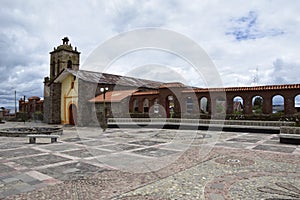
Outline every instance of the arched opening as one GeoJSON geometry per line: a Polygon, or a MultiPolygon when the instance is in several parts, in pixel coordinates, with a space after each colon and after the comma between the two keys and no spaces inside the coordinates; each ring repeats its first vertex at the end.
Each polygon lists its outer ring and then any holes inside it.
{"type": "Polygon", "coordinates": [[[68,60],[67,64],[67,68],[70,69],[72,69],[72,61],[70,60],[68,60]]]}
{"type": "Polygon", "coordinates": [[[193,111],[193,107],[194,107],[193,103],[193,99],[191,97],[187,97],[186,102],[186,112],[188,113],[192,113],[193,111]]]}
{"type": "Polygon", "coordinates": [[[297,113],[300,113],[300,94],[299,94],[295,96],[294,101],[294,106],[297,113]]]}
{"type": "Polygon", "coordinates": [[[69,106],[69,124],[71,125],[75,125],[77,122],[77,109],[76,105],[72,104],[69,106]]]}
{"type": "Polygon", "coordinates": [[[134,112],[138,112],[138,100],[136,99],[134,99],[133,104],[133,108],[134,112]]]}
{"type": "Polygon", "coordinates": [[[157,114],[158,112],[159,114],[159,105],[157,97],[154,101],[154,105],[153,112],[157,114]]]}
{"type": "Polygon", "coordinates": [[[226,112],[226,100],[222,97],[218,97],[216,100],[216,113],[219,114],[225,114],[226,112]]]}
{"type": "Polygon", "coordinates": [[[167,101],[166,110],[167,118],[173,118],[174,114],[174,110],[175,106],[174,101],[174,97],[171,95],[170,94],[167,98],[166,103],[167,101]]]}
{"type": "Polygon", "coordinates": [[[202,97],[200,100],[200,112],[203,114],[207,114],[208,112],[208,99],[206,97],[202,97]]]}
{"type": "Polygon", "coordinates": [[[273,115],[275,113],[284,113],[284,97],[280,95],[275,95],[274,97],[273,95],[272,102],[272,111],[273,115]]]}
{"type": "Polygon", "coordinates": [[[236,114],[243,114],[244,109],[243,98],[239,96],[237,96],[233,98],[233,113],[236,114]]]}
{"type": "Polygon", "coordinates": [[[148,113],[149,111],[149,100],[148,99],[144,99],[143,104],[143,111],[144,113],[148,113]]]}
{"type": "Polygon", "coordinates": [[[263,112],[263,98],[260,96],[254,96],[252,99],[252,113],[257,114],[262,114],[263,112]]]}

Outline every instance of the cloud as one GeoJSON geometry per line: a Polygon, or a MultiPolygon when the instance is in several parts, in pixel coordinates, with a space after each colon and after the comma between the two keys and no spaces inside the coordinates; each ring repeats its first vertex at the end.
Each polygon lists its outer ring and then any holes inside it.
{"type": "Polygon", "coordinates": [[[278,36],[284,34],[284,31],[283,31],[279,29],[273,28],[265,30],[259,27],[257,20],[258,18],[258,14],[254,11],[249,11],[248,15],[246,16],[240,17],[236,19],[232,19],[231,21],[233,24],[229,31],[225,33],[228,35],[232,35],[234,36],[236,40],[240,41],[245,40],[258,39],[266,37],[273,37],[278,36]]]}
{"type": "MultiPolygon", "coordinates": [[[[125,1],[121,0],[102,1],[92,0],[83,1],[75,0],[58,1],[60,0],[46,1],[31,0],[25,1],[19,0],[13,1],[1,0],[0,17],[0,105],[11,105],[11,97],[16,89],[19,97],[23,95],[28,96],[32,95],[43,96],[43,77],[49,74],[49,52],[61,43],[61,38],[68,36],[73,44],[81,53],[81,63],[83,64],[85,60],[94,49],[106,40],[122,32],[145,27],[159,27],[172,30],[187,36],[203,47],[217,67],[223,81],[224,86],[250,86],[253,82],[253,70],[258,69],[258,85],[270,84],[299,83],[297,76],[299,72],[300,33],[299,14],[300,2],[296,1],[289,3],[277,0],[271,1],[262,1],[258,0],[243,2],[234,0],[225,2],[217,0],[197,0],[189,2],[181,0],[129,0],[125,1]]],[[[110,70],[115,73],[125,74],[129,71],[124,70],[124,66],[130,70],[149,64],[165,65],[188,80],[190,84],[197,86],[205,86],[204,81],[197,81],[197,77],[191,67],[178,58],[170,56],[156,56],[145,54],[146,59],[129,57],[118,62],[110,70]]],[[[154,78],[164,79],[164,72],[155,77],[155,72],[147,68],[145,75],[154,78]]],[[[172,80],[167,75],[164,80],[172,80]]]]}

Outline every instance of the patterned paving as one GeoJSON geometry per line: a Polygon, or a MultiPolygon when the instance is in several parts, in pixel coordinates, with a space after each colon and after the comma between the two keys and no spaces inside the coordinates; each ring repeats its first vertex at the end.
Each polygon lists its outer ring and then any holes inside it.
{"type": "Polygon", "coordinates": [[[0,143],[0,198],[13,199],[80,199],[84,198],[97,199],[101,198],[108,199],[237,199],[251,199],[251,195],[261,199],[298,199],[299,195],[300,146],[280,144],[276,134],[235,133],[227,132],[222,133],[190,130],[157,130],[141,128],[137,129],[109,129],[104,133],[94,128],[81,128],[79,134],[75,127],[65,127],[63,136],[53,145],[47,140],[32,144],[28,144],[28,138],[10,138],[2,137],[0,143]]]}

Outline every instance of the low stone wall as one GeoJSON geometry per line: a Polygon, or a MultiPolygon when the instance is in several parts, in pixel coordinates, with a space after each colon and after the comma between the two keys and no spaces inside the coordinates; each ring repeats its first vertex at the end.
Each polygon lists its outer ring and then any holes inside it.
{"type": "Polygon", "coordinates": [[[283,126],[281,127],[280,128],[280,134],[299,134],[300,136],[300,127],[289,127],[283,126]]]}
{"type": "Polygon", "coordinates": [[[276,121],[261,121],[241,120],[222,120],[194,119],[185,119],[175,118],[171,119],[161,118],[112,118],[108,119],[108,124],[114,124],[135,123],[148,123],[146,124],[153,123],[169,123],[174,124],[172,123],[178,124],[182,123],[183,124],[207,125],[220,125],[251,126],[269,126],[273,127],[290,126],[294,126],[296,122],[276,121]]]}
{"type": "Polygon", "coordinates": [[[295,144],[300,144],[300,127],[290,127],[282,126],[284,127],[280,127],[280,132],[279,136],[280,140],[280,143],[295,144]]]}
{"type": "Polygon", "coordinates": [[[18,128],[10,128],[0,129],[0,136],[9,137],[24,137],[30,134],[42,134],[51,135],[49,134],[61,135],[63,134],[63,130],[62,128],[58,128],[40,127],[30,127],[32,128],[24,127],[20,127],[18,128]]]}

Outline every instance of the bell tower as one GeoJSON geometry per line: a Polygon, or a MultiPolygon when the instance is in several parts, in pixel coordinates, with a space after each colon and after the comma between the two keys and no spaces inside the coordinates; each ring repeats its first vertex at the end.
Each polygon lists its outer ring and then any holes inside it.
{"type": "Polygon", "coordinates": [[[51,53],[50,51],[50,80],[53,80],[62,70],[66,68],[74,70],[79,70],[80,58],[80,52],[78,52],[76,46],[73,50],[71,43],[69,45],[69,41],[68,37],[65,37],[61,40],[63,41],[62,45],[57,46],[51,53]]]}

